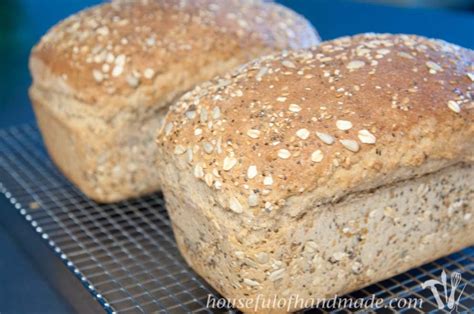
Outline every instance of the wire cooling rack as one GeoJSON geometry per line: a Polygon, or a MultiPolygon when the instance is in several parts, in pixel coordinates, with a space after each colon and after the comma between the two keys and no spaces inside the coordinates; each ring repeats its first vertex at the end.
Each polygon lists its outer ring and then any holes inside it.
{"type": "MultiPolygon", "coordinates": [[[[40,135],[35,126],[24,125],[0,131],[0,191],[13,204],[10,215],[22,215],[24,227],[35,231],[35,237],[42,238],[49,248],[52,258],[59,260],[66,266],[71,280],[78,280],[90,293],[91,300],[95,299],[107,312],[130,313],[149,313],[153,312],[174,313],[214,313],[206,305],[209,295],[218,298],[218,294],[187,266],[177,249],[161,194],[115,204],[99,205],[88,199],[64,178],[52,163],[44,150],[40,135]]],[[[373,295],[384,300],[381,308],[376,311],[381,313],[400,312],[418,312],[439,311],[431,290],[421,288],[421,283],[429,279],[439,280],[443,268],[448,275],[448,292],[450,283],[449,274],[458,271],[462,276],[460,287],[464,287],[457,310],[461,312],[474,312],[474,248],[469,248],[350,294],[347,298],[369,298],[373,295]],[[417,298],[424,300],[422,308],[417,310],[400,308],[393,310],[385,308],[390,300],[417,298]]],[[[357,312],[357,309],[343,309],[325,308],[305,311],[313,313],[325,312],[346,313],[357,312]]]]}

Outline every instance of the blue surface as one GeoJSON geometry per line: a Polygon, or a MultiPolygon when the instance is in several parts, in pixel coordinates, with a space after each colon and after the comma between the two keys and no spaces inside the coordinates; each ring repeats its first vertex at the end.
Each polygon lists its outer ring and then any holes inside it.
{"type": "MultiPolygon", "coordinates": [[[[410,33],[439,38],[474,49],[474,14],[439,10],[397,8],[386,6],[377,6],[346,1],[324,1],[282,0],[281,2],[304,15],[315,25],[323,39],[330,39],[340,36],[366,32],[410,33]]],[[[32,46],[48,28],[59,20],[85,7],[100,2],[96,0],[0,0],[0,128],[26,122],[31,122],[33,118],[27,95],[27,89],[30,83],[27,67],[28,54],[32,46]]],[[[69,307],[48,285],[46,280],[37,271],[21,249],[0,226],[0,313],[63,313],[70,312],[69,307]]],[[[0,199],[0,210],[11,210],[7,204],[0,199]]]]}
{"type": "MultiPolygon", "coordinates": [[[[70,308],[48,284],[47,280],[40,275],[31,262],[29,258],[2,226],[0,224],[0,313],[4,314],[23,313],[69,313],[73,311],[70,308]]],[[[6,201],[2,199],[0,202],[1,210],[8,210],[6,201]]]]}
{"type": "Polygon", "coordinates": [[[4,229],[0,226],[0,247],[2,252],[0,258],[0,310],[2,314],[9,313],[64,313],[70,311],[67,306],[49,286],[46,280],[38,274],[23,251],[17,245],[4,229]]]}

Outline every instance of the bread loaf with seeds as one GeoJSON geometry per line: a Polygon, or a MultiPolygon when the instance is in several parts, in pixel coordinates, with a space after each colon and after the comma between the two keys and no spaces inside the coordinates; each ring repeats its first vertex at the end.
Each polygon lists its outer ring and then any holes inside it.
{"type": "Polygon", "coordinates": [[[318,43],[319,37],[313,28],[303,17],[280,5],[258,0],[191,0],[187,1],[169,0],[113,1],[83,11],[66,19],[51,29],[31,51],[30,66],[33,82],[30,94],[40,129],[50,155],[59,167],[86,195],[100,202],[112,202],[156,191],[160,187],[155,165],[157,156],[154,138],[169,105],[178,97],[196,84],[223,73],[258,56],[279,50],[308,47],[318,43]]]}
{"type": "Polygon", "coordinates": [[[231,300],[251,299],[255,303],[236,303],[244,312],[254,312],[256,301],[258,312],[283,312],[302,308],[294,299],[330,298],[362,287],[474,244],[474,187],[474,52],[446,42],[411,35],[364,34],[329,41],[311,49],[270,55],[252,62],[235,72],[196,87],[172,107],[157,140],[162,161],[159,165],[165,197],[179,247],[186,261],[220,293],[231,300]],[[274,298],[287,300],[283,308],[265,308],[274,298]]]}

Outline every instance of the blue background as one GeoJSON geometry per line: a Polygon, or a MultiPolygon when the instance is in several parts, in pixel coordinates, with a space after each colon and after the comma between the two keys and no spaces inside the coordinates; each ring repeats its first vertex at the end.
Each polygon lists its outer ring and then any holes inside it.
{"type": "MultiPolygon", "coordinates": [[[[284,0],[280,2],[306,16],[318,30],[322,38],[326,40],[341,36],[365,32],[383,32],[416,34],[443,39],[473,49],[474,47],[474,15],[470,13],[429,9],[411,9],[372,5],[347,1],[320,1],[284,0]]],[[[90,0],[19,0],[0,0],[0,127],[4,127],[33,121],[33,116],[28,100],[27,91],[30,81],[27,66],[28,55],[32,45],[54,24],[61,19],[83,8],[101,2],[90,0]]],[[[27,254],[3,228],[0,220],[0,313],[68,313],[72,310],[59,295],[49,286],[47,281],[35,268],[27,254]]],[[[12,210],[4,200],[0,198],[0,210],[12,210]]]]}

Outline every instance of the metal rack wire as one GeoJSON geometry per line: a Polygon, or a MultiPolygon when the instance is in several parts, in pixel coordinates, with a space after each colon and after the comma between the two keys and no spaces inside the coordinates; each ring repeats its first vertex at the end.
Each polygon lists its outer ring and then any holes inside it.
{"type": "MultiPolygon", "coordinates": [[[[24,218],[25,226],[29,224],[47,244],[53,252],[68,268],[107,312],[134,313],[164,312],[169,313],[213,313],[206,305],[208,294],[218,298],[217,293],[188,267],[178,252],[161,194],[115,204],[99,205],[88,199],[64,178],[52,163],[43,148],[41,138],[36,127],[29,125],[0,130],[0,191],[13,205],[11,215],[21,214],[24,218]]],[[[373,296],[384,299],[384,305],[396,298],[423,298],[423,307],[414,312],[437,311],[438,307],[431,292],[421,287],[421,283],[428,279],[438,279],[443,268],[448,272],[459,271],[462,275],[461,285],[466,285],[459,303],[458,311],[472,312],[474,308],[474,248],[469,248],[348,295],[349,298],[368,298],[373,296]]],[[[357,313],[357,309],[325,309],[337,313],[357,313]]],[[[384,313],[395,311],[383,308],[377,311],[384,313]]],[[[324,312],[321,308],[307,312],[324,312]]]]}

